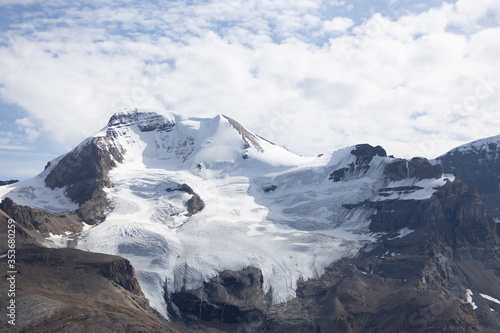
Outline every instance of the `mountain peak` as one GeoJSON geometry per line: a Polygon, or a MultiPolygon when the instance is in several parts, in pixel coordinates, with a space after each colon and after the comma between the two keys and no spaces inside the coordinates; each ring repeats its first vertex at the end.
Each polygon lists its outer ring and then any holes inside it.
{"type": "Polygon", "coordinates": [[[196,174],[206,177],[215,177],[238,169],[242,166],[258,163],[260,167],[253,169],[264,169],[268,166],[285,165],[292,166],[300,163],[301,157],[290,152],[285,148],[275,145],[251,132],[238,122],[228,116],[220,114],[212,118],[189,117],[164,110],[142,109],[123,109],[113,115],[110,119],[106,128],[96,135],[107,137],[124,151],[124,164],[136,163],[157,167],[175,169],[187,169],[196,174]]]}
{"type": "Polygon", "coordinates": [[[223,115],[233,127],[235,129],[240,133],[245,143],[245,149],[247,149],[251,147],[249,146],[254,146],[258,151],[263,152],[264,152],[264,150],[260,143],[260,139],[254,134],[249,131],[236,121],[233,119],[224,115],[223,115]]]}
{"type": "Polygon", "coordinates": [[[155,130],[166,131],[170,131],[175,124],[175,115],[171,113],[166,113],[165,111],[155,110],[141,110],[137,109],[124,109],[114,114],[110,119],[108,123],[108,128],[117,128],[136,125],[143,132],[147,132],[155,130]]]}

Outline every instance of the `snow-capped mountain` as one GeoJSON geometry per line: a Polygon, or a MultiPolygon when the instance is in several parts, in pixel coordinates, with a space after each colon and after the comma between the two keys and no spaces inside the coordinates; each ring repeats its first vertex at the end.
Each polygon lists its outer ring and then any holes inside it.
{"type": "MultiPolygon", "coordinates": [[[[357,276],[352,286],[375,284],[374,274],[383,279],[387,295],[394,289],[404,294],[425,280],[426,288],[439,288],[433,267],[448,276],[455,267],[448,254],[454,251],[456,258],[465,258],[469,247],[487,243],[489,250],[499,244],[495,224],[488,216],[474,193],[452,175],[443,173],[441,165],[419,158],[405,160],[388,156],[383,148],[362,144],[317,156],[299,156],[253,133],[231,118],[221,115],[211,118],[191,118],[161,110],[134,110],[116,113],[105,128],[67,154],[50,162],[42,173],[33,179],[0,188],[0,197],[14,200],[3,206],[22,205],[54,213],[68,213],[70,217],[82,221],[82,229],[60,233],[60,221],[46,227],[46,243],[53,247],[75,247],[82,250],[122,256],[132,263],[142,290],[152,306],[167,318],[193,315],[198,319],[232,322],[256,309],[261,314],[299,296],[310,295],[314,300],[290,305],[316,309],[332,307],[315,296],[332,276],[357,276]],[[242,287],[234,288],[234,281],[241,281],[252,293],[252,302],[237,303],[242,287]],[[338,261],[350,260],[350,266],[331,266],[338,261]],[[308,281],[323,281],[320,287],[304,283],[308,281]],[[233,318],[226,319],[230,308],[233,318]],[[436,253],[442,253],[438,263],[436,253]]],[[[496,289],[478,290],[463,282],[446,282],[446,296],[456,301],[469,298],[467,288],[498,297],[496,289]]],[[[396,304],[407,304],[398,295],[396,304]]],[[[17,208],[1,208],[15,214],[17,208]]],[[[437,298],[429,298],[423,302],[435,302],[437,298]]],[[[274,313],[274,323],[282,321],[274,313]]],[[[462,276],[455,281],[467,281],[462,276]]]]}
{"type": "MultiPolygon", "coordinates": [[[[428,177],[411,173],[414,163],[387,157],[383,148],[360,145],[320,156],[308,157],[299,156],[252,133],[231,118],[220,115],[210,119],[186,118],[169,112],[145,110],[128,110],[114,115],[106,128],[81,144],[66,156],[52,161],[47,169],[35,179],[10,186],[4,196],[9,196],[17,203],[55,212],[75,210],[79,200],[66,192],[76,181],[61,188],[49,189],[54,178],[81,179],[81,164],[77,169],[58,171],[58,164],[65,159],[77,160],[93,144],[102,151],[109,152],[114,166],[109,170],[109,187],[104,188],[110,205],[102,223],[79,233],[76,248],[122,256],[130,260],[137,272],[141,287],[156,309],[166,315],[166,304],[160,292],[165,285],[171,291],[196,288],[222,270],[238,270],[248,266],[256,267],[263,272],[265,292],[272,290],[273,303],[284,302],[294,297],[298,281],[321,277],[326,266],[343,257],[354,257],[362,247],[378,238],[369,228],[370,217],[375,211],[365,207],[351,208],[361,202],[372,201],[425,199],[453,177],[442,174],[439,168],[428,177]],[[196,196],[204,203],[194,212],[189,211],[189,203],[196,196]]],[[[395,232],[412,232],[408,229],[395,232]]],[[[60,244],[60,236],[54,236],[60,244]]]]}

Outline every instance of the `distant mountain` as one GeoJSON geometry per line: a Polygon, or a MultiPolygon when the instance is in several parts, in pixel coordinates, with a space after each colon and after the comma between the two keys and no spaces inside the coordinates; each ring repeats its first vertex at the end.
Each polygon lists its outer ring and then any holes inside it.
{"type": "Polygon", "coordinates": [[[13,184],[19,181],[20,180],[11,179],[13,180],[8,180],[4,181],[0,180],[0,186],[3,186],[13,184]]]}
{"type": "Polygon", "coordinates": [[[191,118],[165,111],[133,109],[115,114],[104,129],[68,153],[50,162],[45,170],[33,179],[0,188],[1,208],[27,230],[39,230],[43,235],[42,242],[51,247],[69,247],[124,257],[133,265],[142,291],[153,307],[167,319],[195,331],[377,332],[392,331],[495,332],[500,326],[500,265],[500,239],[495,221],[489,216],[477,192],[451,174],[444,173],[441,165],[422,158],[407,160],[388,156],[382,147],[362,144],[314,157],[299,156],[253,133],[231,118],[221,115],[211,118],[191,118]]]}
{"type": "Polygon", "coordinates": [[[441,156],[436,159],[442,165],[446,172],[453,173],[460,179],[470,185],[474,186],[480,194],[481,200],[487,205],[489,214],[500,222],[500,136],[496,136],[475,141],[456,148],[441,156]]]}

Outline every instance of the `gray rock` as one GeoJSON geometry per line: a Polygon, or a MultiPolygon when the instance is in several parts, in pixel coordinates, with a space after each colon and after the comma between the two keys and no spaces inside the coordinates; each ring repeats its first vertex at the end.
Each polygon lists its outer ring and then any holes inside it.
{"type": "Polygon", "coordinates": [[[112,185],[108,176],[108,172],[119,163],[123,162],[123,152],[120,147],[116,147],[108,137],[95,137],[90,140],[84,146],[74,150],[66,155],[50,172],[45,179],[46,185],[52,189],[61,188],[66,187],[65,194],[74,202],[81,206],[76,212],[79,217],[88,224],[95,224],[102,220],[109,204],[106,199],[103,189],[112,185]]]}

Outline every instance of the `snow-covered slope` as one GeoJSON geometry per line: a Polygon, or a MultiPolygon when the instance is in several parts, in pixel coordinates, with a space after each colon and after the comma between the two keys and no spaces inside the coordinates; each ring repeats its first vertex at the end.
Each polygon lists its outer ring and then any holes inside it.
{"type": "Polygon", "coordinates": [[[63,156],[61,156],[51,161],[48,167],[43,172],[31,179],[0,187],[0,198],[10,197],[15,202],[20,205],[25,205],[44,210],[52,213],[67,212],[73,211],[78,208],[78,205],[72,202],[64,193],[65,188],[59,188],[53,190],[47,187],[44,180],[56,164],[61,160],[63,156]]]}
{"type": "MultiPolygon", "coordinates": [[[[78,237],[78,249],[120,255],[130,260],[135,269],[143,291],[154,307],[167,317],[163,291],[171,292],[185,288],[195,288],[224,269],[238,270],[251,265],[263,271],[265,292],[270,291],[274,302],[283,302],[294,297],[298,280],[316,278],[322,275],[326,266],[345,256],[355,256],[362,247],[376,239],[378,235],[369,232],[370,218],[374,211],[357,203],[390,200],[420,200],[429,198],[436,189],[447,181],[448,176],[438,172],[437,176],[427,177],[415,174],[409,161],[387,157],[382,148],[361,145],[345,148],[330,154],[311,157],[299,156],[252,133],[235,121],[222,115],[210,119],[190,118],[160,110],[127,110],[114,115],[107,126],[95,136],[104,136],[123,151],[123,161],[108,173],[113,186],[105,191],[110,202],[109,212],[103,222],[82,232],[78,237]],[[193,214],[188,211],[187,204],[197,195],[203,202],[202,209],[193,214]]],[[[49,200],[54,211],[76,209],[62,194],[63,189],[49,190],[42,182],[48,170],[33,180],[2,189],[2,197],[11,196],[17,203],[39,207],[49,207],[40,200],[41,194],[49,200]],[[26,195],[29,188],[40,195],[26,195]]],[[[402,230],[400,237],[409,234],[411,230],[402,230]]]]}

